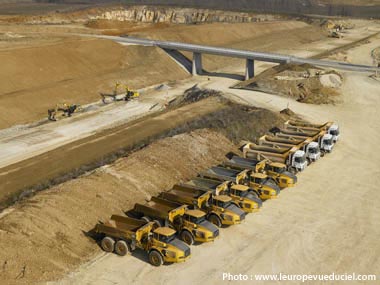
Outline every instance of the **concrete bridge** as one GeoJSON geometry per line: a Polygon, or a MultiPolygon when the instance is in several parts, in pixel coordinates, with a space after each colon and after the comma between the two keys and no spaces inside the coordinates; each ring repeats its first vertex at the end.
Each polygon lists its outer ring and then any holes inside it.
{"type": "Polygon", "coordinates": [[[254,77],[255,73],[254,65],[255,61],[261,61],[282,64],[286,63],[303,64],[310,64],[315,66],[326,67],[337,69],[361,72],[380,72],[380,68],[372,66],[354,64],[342,62],[325,60],[311,59],[279,54],[258,52],[228,48],[199,45],[176,42],[162,41],[130,37],[102,36],[95,36],[95,37],[107,39],[123,44],[131,44],[147,46],[156,46],[169,51],[187,51],[193,53],[192,66],[192,75],[202,74],[202,54],[209,54],[213,55],[240,58],[244,59],[246,61],[245,70],[245,78],[246,80],[254,77]]]}

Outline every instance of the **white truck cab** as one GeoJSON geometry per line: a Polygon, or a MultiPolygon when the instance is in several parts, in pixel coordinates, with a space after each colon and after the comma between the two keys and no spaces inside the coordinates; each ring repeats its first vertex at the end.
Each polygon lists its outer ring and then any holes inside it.
{"type": "Polygon", "coordinates": [[[331,152],[333,149],[334,145],[333,136],[330,134],[325,134],[320,140],[320,147],[323,151],[327,152],[331,152]]]}
{"type": "Polygon", "coordinates": [[[307,145],[306,150],[306,158],[311,161],[316,161],[321,157],[321,153],[319,145],[317,142],[311,142],[307,145]]]}
{"type": "Polygon", "coordinates": [[[335,124],[333,124],[328,130],[328,134],[332,135],[333,141],[334,143],[338,141],[339,139],[340,133],[339,126],[335,124]]]}
{"type": "Polygon", "coordinates": [[[297,150],[293,155],[292,160],[292,164],[291,162],[292,167],[296,169],[298,171],[303,171],[307,166],[306,154],[305,152],[301,150],[297,150]]]}

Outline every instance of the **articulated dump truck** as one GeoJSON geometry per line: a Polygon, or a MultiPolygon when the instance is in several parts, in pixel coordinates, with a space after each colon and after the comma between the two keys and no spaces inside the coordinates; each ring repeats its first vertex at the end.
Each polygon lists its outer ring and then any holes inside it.
{"type": "Polygon", "coordinates": [[[226,195],[232,198],[232,202],[246,213],[258,212],[262,205],[262,201],[254,190],[249,187],[245,185],[241,185],[234,183],[230,181],[225,181],[221,182],[220,180],[196,177],[191,183],[200,187],[204,187],[211,191],[215,196],[220,195],[226,195]]]}
{"type": "Polygon", "coordinates": [[[141,249],[148,253],[150,263],[155,266],[160,266],[165,262],[169,263],[184,262],[191,256],[190,248],[184,243],[175,237],[176,231],[167,227],[159,227],[154,223],[123,216],[113,215],[110,220],[105,223],[100,223],[96,225],[95,232],[102,235],[101,246],[104,251],[109,252],[114,252],[122,256],[126,255],[129,251],[133,251],[137,248],[141,249]]]}
{"type": "Polygon", "coordinates": [[[245,185],[251,188],[257,193],[261,200],[264,200],[277,198],[280,192],[279,186],[270,178],[266,174],[260,173],[256,173],[248,169],[243,171],[225,168],[223,167],[213,167],[204,172],[200,173],[200,177],[205,178],[209,178],[221,181],[230,181],[239,185],[245,185]]]}
{"type": "Polygon", "coordinates": [[[321,156],[321,152],[319,146],[319,144],[309,137],[298,139],[292,137],[284,138],[268,135],[264,135],[258,140],[258,144],[264,146],[283,148],[295,147],[300,150],[304,151],[309,162],[314,162],[318,160],[321,156]]]}
{"type": "Polygon", "coordinates": [[[134,209],[127,214],[129,214],[147,221],[153,221],[158,226],[166,226],[174,228],[177,231],[180,238],[189,245],[193,245],[194,241],[201,242],[213,241],[218,235],[218,229],[213,224],[206,220],[206,214],[199,210],[194,210],[188,209],[188,206],[183,203],[178,203],[175,201],[168,200],[164,194],[159,197],[154,197],[146,204],[140,204],[136,203],[134,209]]]}
{"type": "Polygon", "coordinates": [[[331,134],[327,134],[325,130],[304,130],[297,128],[299,129],[280,129],[280,132],[276,133],[275,135],[282,138],[289,138],[289,137],[297,139],[305,138],[309,138],[313,141],[317,142],[321,151],[326,152],[331,152],[333,149],[334,145],[333,138],[331,134]]]}
{"type": "Polygon", "coordinates": [[[327,122],[323,124],[315,124],[309,123],[299,120],[289,120],[284,124],[285,128],[289,128],[293,127],[302,128],[306,130],[314,130],[312,129],[324,130],[333,137],[333,142],[337,142],[339,140],[340,134],[340,130],[338,125],[333,123],[334,122],[327,122]]]}
{"type": "Polygon", "coordinates": [[[244,158],[255,159],[260,160],[267,159],[274,162],[278,162],[287,165],[289,171],[296,173],[296,172],[303,171],[307,166],[306,155],[304,151],[300,150],[295,147],[283,148],[275,148],[266,146],[262,146],[252,143],[248,143],[243,146],[243,154],[244,158]]]}
{"type": "Polygon", "coordinates": [[[243,158],[236,155],[231,155],[228,160],[221,164],[225,167],[230,168],[242,171],[248,169],[254,172],[259,173],[265,173],[276,182],[278,186],[282,189],[289,187],[293,187],[297,182],[297,177],[292,173],[286,170],[286,165],[282,163],[274,162],[267,160],[259,160],[243,158]]]}
{"type": "Polygon", "coordinates": [[[218,227],[225,225],[231,225],[240,224],[245,218],[245,213],[233,203],[231,197],[224,195],[213,195],[210,189],[189,184],[182,184],[176,185],[170,191],[161,193],[162,198],[172,201],[185,204],[195,209],[199,209],[207,213],[207,219],[212,223],[218,227]]]}

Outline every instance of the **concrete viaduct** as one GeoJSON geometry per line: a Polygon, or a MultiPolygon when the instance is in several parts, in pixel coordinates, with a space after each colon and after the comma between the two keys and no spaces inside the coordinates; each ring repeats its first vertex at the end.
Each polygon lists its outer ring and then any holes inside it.
{"type": "Polygon", "coordinates": [[[202,74],[202,54],[209,54],[213,55],[240,58],[244,59],[246,61],[245,70],[245,80],[252,78],[255,74],[254,65],[255,61],[261,61],[282,64],[286,63],[303,64],[310,64],[315,66],[326,67],[337,69],[364,72],[380,72],[380,68],[372,66],[360,65],[334,61],[303,58],[293,56],[270,53],[257,52],[227,48],[191,44],[176,42],[162,41],[138,38],[130,37],[100,36],[95,36],[95,37],[107,39],[123,44],[131,44],[147,46],[156,46],[166,50],[184,51],[193,52],[192,67],[192,75],[202,74]]]}

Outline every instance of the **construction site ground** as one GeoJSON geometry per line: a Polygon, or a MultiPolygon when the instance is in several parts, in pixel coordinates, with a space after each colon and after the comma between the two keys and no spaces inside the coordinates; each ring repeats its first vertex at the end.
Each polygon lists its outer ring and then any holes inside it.
{"type": "MultiPolygon", "coordinates": [[[[137,89],[172,79],[179,80],[168,89],[149,90],[137,101],[106,106],[56,123],[40,123],[35,126],[20,126],[2,130],[0,146],[1,164],[0,177],[9,183],[1,183],[1,194],[4,198],[31,184],[27,177],[41,181],[98,159],[113,150],[129,145],[133,146],[158,133],[227,107],[225,102],[212,98],[158,114],[167,102],[193,85],[222,91],[224,96],[236,102],[267,109],[273,112],[251,121],[258,126],[248,129],[254,131],[287,106],[306,119],[315,122],[330,120],[338,122],[342,129],[342,140],[331,155],[327,156],[300,175],[299,184],[294,188],[283,191],[279,199],[267,202],[259,213],[248,216],[245,224],[221,230],[222,238],[213,243],[192,247],[193,257],[186,263],[154,268],[148,264],[142,254],[122,258],[104,253],[87,233],[100,219],[104,220],[114,213],[119,213],[180,181],[191,178],[198,172],[220,161],[229,150],[237,151],[235,144],[219,131],[204,129],[160,140],[110,165],[42,192],[5,210],[0,216],[1,278],[9,283],[21,282],[28,283],[55,280],[61,284],[77,284],[138,283],[142,278],[148,283],[176,284],[180,275],[185,284],[203,283],[220,284],[223,272],[250,274],[278,273],[299,274],[356,272],[360,274],[375,274],[380,265],[377,253],[379,249],[377,238],[380,234],[377,186],[380,182],[376,163],[379,159],[376,151],[379,140],[377,106],[380,102],[379,82],[363,74],[344,72],[341,104],[320,106],[299,103],[291,99],[254,91],[230,89],[238,81],[232,76],[201,76],[192,78],[163,52],[157,49],[136,47],[120,47],[102,40],[75,40],[73,44],[80,50],[84,44],[83,54],[94,45],[112,58],[102,58],[98,65],[93,66],[93,58],[86,62],[81,56],[73,60],[73,67],[82,61],[84,68],[78,74],[86,73],[86,78],[68,80],[65,76],[53,79],[58,84],[44,85],[44,73],[54,74],[49,61],[58,58],[53,55],[46,61],[38,84],[22,82],[25,74],[10,84],[3,82],[8,91],[0,96],[2,117],[1,128],[42,119],[47,108],[59,100],[75,100],[83,104],[98,100],[97,90],[102,89],[110,90],[115,79],[127,77],[137,89]],[[119,63],[122,56],[128,56],[136,61],[119,63]],[[367,256],[358,262],[357,256],[367,256]],[[111,49],[117,52],[112,56],[111,49]]],[[[354,46],[355,42],[379,31],[375,23],[369,30],[363,26],[351,31],[344,39],[327,39],[302,23],[289,21],[289,29],[279,30],[282,40],[271,42],[265,39],[276,27],[255,38],[241,41],[225,39],[225,46],[271,50],[302,56],[311,56],[346,45],[351,48],[346,51],[348,61],[372,65],[371,51],[380,45],[378,35],[362,45],[354,46]]],[[[242,74],[244,62],[227,59],[216,59],[205,57],[205,69],[222,74],[242,74]]],[[[4,56],[4,60],[12,59],[11,65],[18,66],[19,52],[27,48],[11,49],[3,47],[4,56]]],[[[67,51],[66,41],[71,44],[71,40],[65,39],[54,45],[59,47],[58,55],[67,51]]],[[[264,70],[269,64],[257,64],[257,71],[264,70]]],[[[198,43],[213,44],[206,38],[202,40],[198,43]]],[[[193,29],[194,38],[202,34],[193,29]]],[[[93,57],[100,58],[99,53],[94,52],[93,57]]],[[[223,41],[214,44],[224,45],[223,41]]]]}
{"type": "MultiPolygon", "coordinates": [[[[279,199],[267,202],[259,213],[247,217],[244,225],[223,229],[223,237],[213,243],[193,247],[194,257],[186,263],[155,269],[139,258],[120,258],[114,255],[100,254],[98,258],[83,266],[76,272],[69,275],[58,284],[69,284],[73,282],[97,284],[125,282],[137,284],[141,277],[148,283],[156,282],[176,285],[178,276],[187,284],[201,283],[220,284],[223,272],[229,272],[233,274],[270,274],[274,273],[299,274],[324,274],[354,272],[361,274],[375,274],[380,265],[378,257],[379,246],[377,237],[380,233],[380,227],[377,188],[380,181],[376,164],[379,158],[376,151],[380,138],[377,130],[380,124],[377,114],[380,95],[378,82],[363,74],[346,72],[342,93],[344,98],[342,103],[338,105],[319,106],[295,102],[285,98],[252,91],[234,90],[230,97],[239,101],[277,111],[290,104],[290,108],[307,119],[318,122],[325,118],[338,122],[342,129],[342,138],[333,153],[326,156],[319,162],[310,166],[306,172],[300,174],[299,184],[293,189],[289,189],[282,192],[279,199]],[[204,262],[211,258],[212,262],[204,262]]],[[[370,51],[380,44],[380,39],[378,38],[370,43],[350,49],[347,53],[354,62],[371,63],[370,51]]],[[[226,91],[233,80],[212,80],[207,86],[226,91]]]]}

